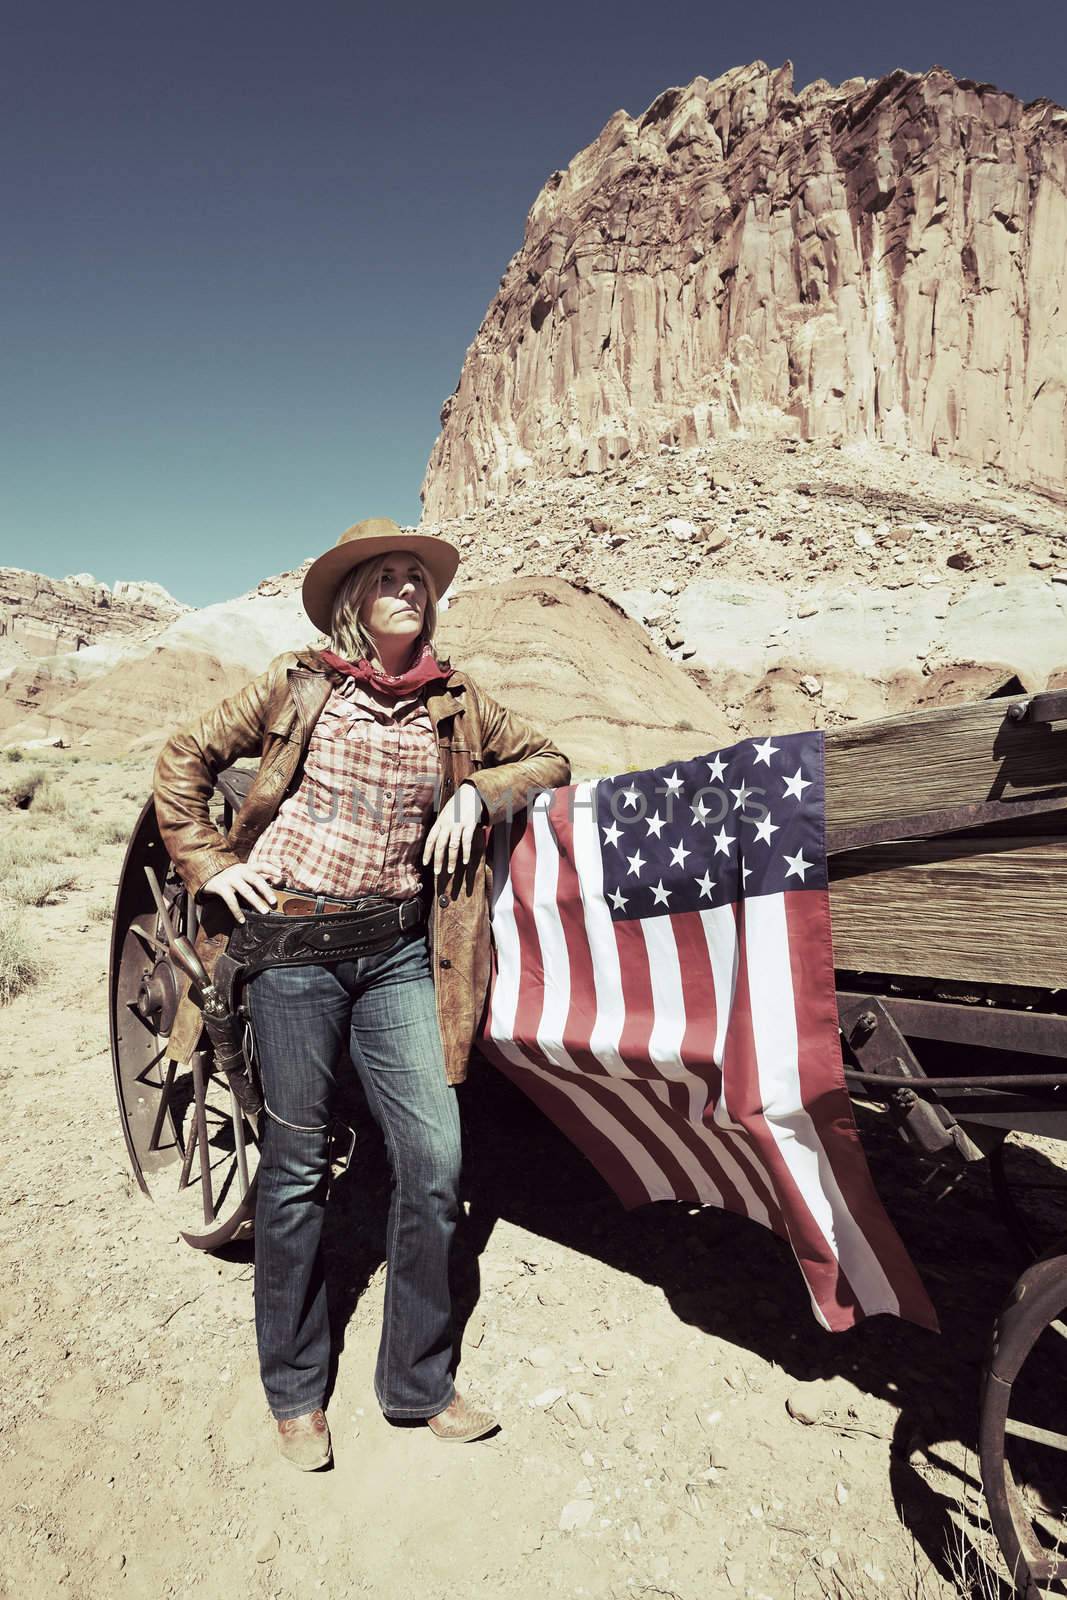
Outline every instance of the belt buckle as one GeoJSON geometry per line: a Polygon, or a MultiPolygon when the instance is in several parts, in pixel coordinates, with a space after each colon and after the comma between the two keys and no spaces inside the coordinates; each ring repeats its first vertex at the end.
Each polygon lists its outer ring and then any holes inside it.
{"type": "Polygon", "coordinates": [[[399,909],[399,923],[401,931],[406,931],[418,922],[419,902],[416,898],[402,903],[399,909]]]}

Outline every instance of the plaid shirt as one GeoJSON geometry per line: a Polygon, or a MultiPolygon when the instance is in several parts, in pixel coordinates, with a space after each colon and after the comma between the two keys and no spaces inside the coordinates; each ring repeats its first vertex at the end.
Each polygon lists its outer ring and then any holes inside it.
{"type": "Polygon", "coordinates": [[[301,781],[254,844],[247,861],[277,887],[348,897],[371,893],[402,899],[419,893],[422,887],[421,850],[434,814],[440,766],[432,723],[423,701],[414,695],[386,705],[351,677],[332,692],[312,730],[301,781]]]}

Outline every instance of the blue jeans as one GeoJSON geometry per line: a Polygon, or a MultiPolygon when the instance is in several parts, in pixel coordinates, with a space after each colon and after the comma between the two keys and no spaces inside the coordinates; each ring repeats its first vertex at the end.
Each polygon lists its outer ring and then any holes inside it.
{"type": "Polygon", "coordinates": [[[259,1170],[255,1236],[255,1312],[261,1375],[270,1409],[277,1419],[300,1415],[323,1405],[331,1343],[320,1245],[328,1182],[328,1132],[338,1069],[346,1047],[385,1139],[393,1180],[387,1225],[387,1273],[383,1326],[375,1374],[375,1393],[386,1416],[428,1418],[448,1407],[455,1393],[451,1372],[453,1342],[448,1257],[457,1219],[461,1142],[456,1093],[446,1080],[425,928],[418,926],[378,953],[328,965],[271,966],[249,980],[247,991],[266,1106],[259,1170]]]}

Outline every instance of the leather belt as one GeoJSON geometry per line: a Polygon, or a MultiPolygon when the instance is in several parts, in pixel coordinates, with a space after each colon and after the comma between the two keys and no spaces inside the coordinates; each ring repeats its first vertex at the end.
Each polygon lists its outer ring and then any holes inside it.
{"type": "MultiPolygon", "coordinates": [[[[279,888],[276,892],[276,903],[271,909],[271,913],[292,916],[305,916],[325,914],[353,914],[403,911],[405,907],[420,904],[419,897],[405,901],[397,901],[375,896],[352,899],[292,892],[279,888]]],[[[401,928],[414,924],[401,922],[401,928]]]]}
{"type": "MultiPolygon", "coordinates": [[[[245,921],[236,925],[230,936],[227,952],[241,965],[246,978],[266,966],[352,959],[386,949],[400,934],[420,924],[426,916],[426,903],[422,895],[401,902],[382,898],[346,902],[339,911],[324,914],[278,911],[261,913],[246,909],[245,921]]],[[[313,907],[318,897],[294,897],[313,907]]]]}

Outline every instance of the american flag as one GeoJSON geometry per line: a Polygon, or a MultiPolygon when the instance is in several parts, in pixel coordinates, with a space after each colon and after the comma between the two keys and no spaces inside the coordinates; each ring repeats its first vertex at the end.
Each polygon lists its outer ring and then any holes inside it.
{"type": "Polygon", "coordinates": [[[697,759],[548,791],[493,831],[493,971],[479,1047],[583,1151],[628,1208],[663,1199],[709,1203],[757,1220],[789,1242],[804,1276],[817,1319],[830,1331],[849,1327],[866,1315],[885,1311],[936,1328],[934,1309],[872,1183],[845,1086],[838,1028],[826,864],[822,732],[812,731],[738,743],[697,759]]]}

